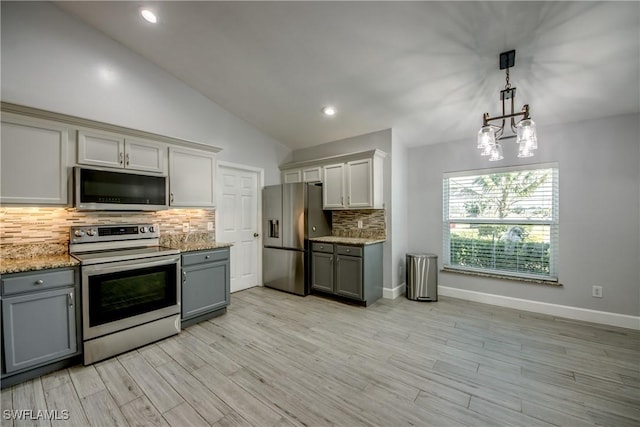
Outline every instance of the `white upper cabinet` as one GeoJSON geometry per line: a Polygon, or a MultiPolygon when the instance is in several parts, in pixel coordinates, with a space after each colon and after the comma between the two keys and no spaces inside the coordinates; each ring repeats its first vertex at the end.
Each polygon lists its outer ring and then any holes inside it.
{"type": "Polygon", "coordinates": [[[82,164],[115,168],[124,168],[152,172],[164,173],[166,146],[150,141],[111,133],[88,130],[78,130],[78,163],[82,164]]]}
{"type": "Polygon", "coordinates": [[[346,167],[347,175],[345,180],[346,188],[346,207],[351,208],[369,208],[373,207],[373,174],[372,159],[363,159],[365,160],[351,161],[346,163],[346,167]]]}
{"type": "Polygon", "coordinates": [[[169,154],[170,207],[215,207],[216,154],[210,152],[179,147],[169,147],[169,154]]]}
{"type": "Polygon", "coordinates": [[[125,137],[125,166],[126,168],[152,172],[164,172],[165,168],[165,160],[166,146],[146,140],[125,137]]]}
{"type": "Polygon", "coordinates": [[[295,170],[286,170],[282,172],[282,177],[283,183],[287,184],[288,183],[295,183],[302,182],[302,179],[301,170],[297,169],[295,170]]]}
{"type": "Polygon", "coordinates": [[[349,155],[348,158],[356,159],[340,163],[323,166],[323,208],[328,210],[335,209],[384,209],[383,192],[383,164],[385,153],[378,150],[364,153],[359,159],[357,154],[349,155]]]}
{"type": "Polygon", "coordinates": [[[307,168],[302,169],[302,182],[323,182],[323,169],[320,165],[315,167],[307,168]]]}
{"type": "Polygon", "coordinates": [[[82,164],[118,168],[124,168],[124,136],[106,133],[100,133],[92,131],[78,131],[78,163],[82,164]]]}
{"type": "Polygon", "coordinates": [[[344,188],[345,166],[344,162],[338,164],[328,165],[323,167],[324,176],[323,191],[323,209],[340,209],[345,207],[344,201],[345,186],[344,188]]]}
{"type": "Polygon", "coordinates": [[[66,206],[68,202],[67,191],[67,154],[70,130],[66,125],[46,120],[20,116],[2,112],[2,117],[0,147],[1,175],[0,203],[5,204],[48,205],[66,206]]]}
{"type": "Polygon", "coordinates": [[[282,182],[286,184],[286,183],[290,183],[307,182],[312,183],[323,182],[323,170],[322,166],[316,166],[312,167],[282,170],[282,182]]]}

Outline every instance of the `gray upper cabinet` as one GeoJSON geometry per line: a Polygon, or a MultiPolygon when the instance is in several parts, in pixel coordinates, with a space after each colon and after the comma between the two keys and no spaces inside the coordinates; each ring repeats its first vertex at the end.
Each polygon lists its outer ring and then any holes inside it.
{"type": "Polygon", "coordinates": [[[179,147],[169,147],[170,207],[215,207],[216,154],[211,152],[179,147]]]}
{"type": "Polygon", "coordinates": [[[28,273],[9,274],[2,277],[2,316],[3,352],[5,363],[3,374],[10,374],[45,365],[78,354],[78,334],[77,323],[79,316],[77,297],[76,274],[74,269],[60,269],[28,273]]]}
{"type": "Polygon", "coordinates": [[[114,168],[123,168],[127,169],[161,173],[165,172],[165,158],[166,146],[155,142],[114,133],[89,130],[78,130],[78,163],[81,164],[114,168]]]}
{"type": "Polygon", "coordinates": [[[64,206],[68,205],[67,177],[68,177],[67,160],[70,129],[66,126],[52,121],[21,116],[3,112],[2,117],[0,147],[0,178],[1,182],[0,197],[0,203],[5,204],[36,205],[51,205],[64,206]]]}

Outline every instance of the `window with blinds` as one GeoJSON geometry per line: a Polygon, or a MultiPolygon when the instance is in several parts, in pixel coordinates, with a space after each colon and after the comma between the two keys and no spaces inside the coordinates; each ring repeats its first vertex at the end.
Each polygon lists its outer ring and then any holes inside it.
{"type": "Polygon", "coordinates": [[[558,168],[556,164],[547,164],[486,170],[446,173],[443,179],[443,251],[445,268],[557,282],[558,232],[558,168]]]}

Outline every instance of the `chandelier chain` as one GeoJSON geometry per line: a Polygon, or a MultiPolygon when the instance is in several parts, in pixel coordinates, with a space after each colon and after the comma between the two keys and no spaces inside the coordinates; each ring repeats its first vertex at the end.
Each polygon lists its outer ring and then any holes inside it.
{"type": "Polygon", "coordinates": [[[509,68],[506,68],[506,80],[505,89],[511,89],[511,86],[509,77],[509,68]]]}

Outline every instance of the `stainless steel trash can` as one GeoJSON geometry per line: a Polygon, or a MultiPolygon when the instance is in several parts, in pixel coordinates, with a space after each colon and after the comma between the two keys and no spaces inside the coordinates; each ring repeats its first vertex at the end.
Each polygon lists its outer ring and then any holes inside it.
{"type": "Polygon", "coordinates": [[[418,301],[437,301],[438,297],[437,292],[437,255],[433,254],[409,253],[406,256],[406,297],[411,300],[418,301]]]}

